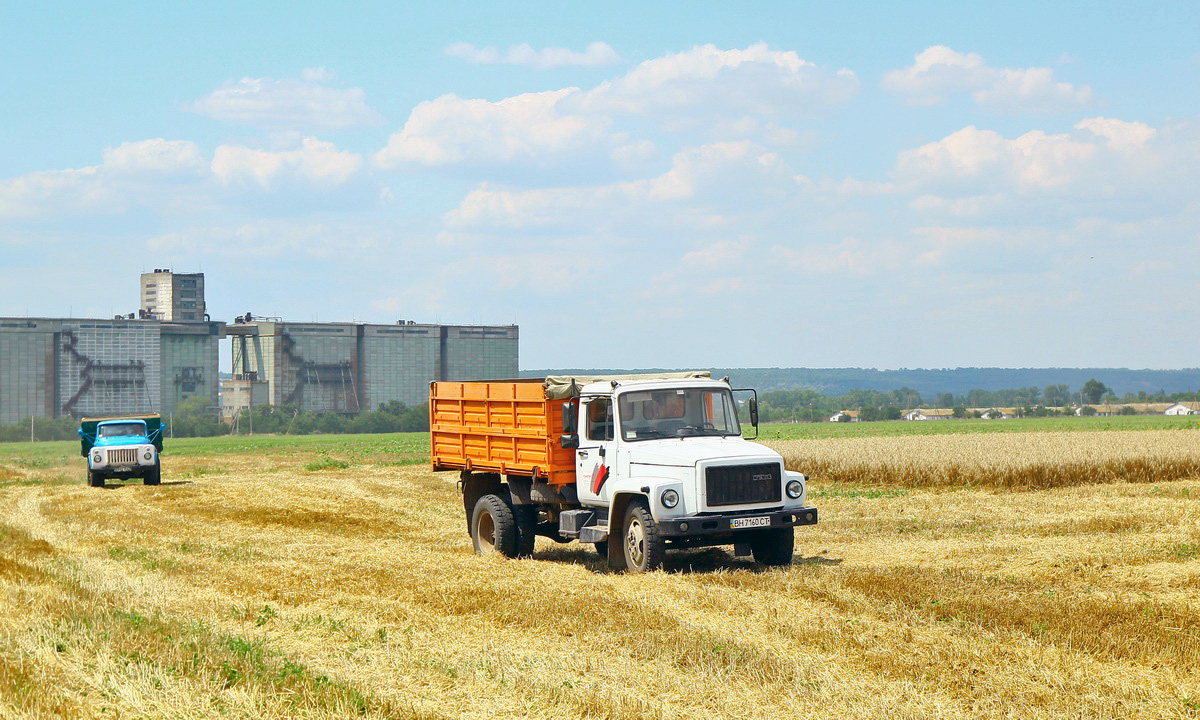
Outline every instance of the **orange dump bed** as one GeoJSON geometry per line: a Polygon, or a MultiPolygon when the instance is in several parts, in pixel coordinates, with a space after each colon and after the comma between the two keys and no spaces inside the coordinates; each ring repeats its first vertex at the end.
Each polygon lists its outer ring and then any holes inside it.
{"type": "Polygon", "coordinates": [[[573,483],[575,479],[574,450],[561,448],[563,400],[546,399],[541,379],[458,382],[435,382],[431,384],[430,399],[431,463],[433,470],[466,470],[538,477],[556,485],[573,483]]]}

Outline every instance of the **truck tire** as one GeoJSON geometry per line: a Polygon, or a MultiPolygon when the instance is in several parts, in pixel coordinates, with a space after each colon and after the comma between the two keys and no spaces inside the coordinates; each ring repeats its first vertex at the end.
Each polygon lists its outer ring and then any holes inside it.
{"type": "Polygon", "coordinates": [[[757,563],[768,566],[786,566],[791,564],[794,548],[794,528],[786,527],[759,531],[754,538],[750,541],[752,556],[757,563]]]}
{"type": "Polygon", "coordinates": [[[511,508],[513,513],[516,531],[515,557],[531,557],[534,551],[538,516],[537,507],[532,505],[516,505],[511,508]]]}
{"type": "Polygon", "coordinates": [[[94,472],[89,469],[87,472],[87,482],[90,487],[104,487],[105,481],[103,475],[94,472]]]}
{"type": "Polygon", "coordinates": [[[513,512],[505,501],[497,495],[489,494],[479,498],[474,507],[471,520],[471,535],[475,552],[480,555],[497,552],[507,557],[516,557],[517,530],[513,512]]]}
{"type": "Polygon", "coordinates": [[[160,461],[156,460],[155,464],[152,469],[143,479],[144,485],[159,485],[161,481],[161,466],[160,461]]]}
{"type": "Polygon", "coordinates": [[[665,540],[659,536],[657,526],[650,512],[643,501],[635,501],[630,504],[626,513],[621,537],[627,570],[633,573],[647,572],[660,568],[665,558],[665,540]]]}

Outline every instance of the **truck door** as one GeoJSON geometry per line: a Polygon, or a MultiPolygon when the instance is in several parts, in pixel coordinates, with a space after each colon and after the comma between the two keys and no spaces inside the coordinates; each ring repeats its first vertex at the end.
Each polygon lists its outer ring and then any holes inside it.
{"type": "Polygon", "coordinates": [[[584,504],[607,503],[610,497],[610,488],[617,468],[616,457],[616,444],[614,440],[614,415],[611,397],[582,398],[580,409],[581,429],[579,446],[576,453],[577,493],[584,504]]]}

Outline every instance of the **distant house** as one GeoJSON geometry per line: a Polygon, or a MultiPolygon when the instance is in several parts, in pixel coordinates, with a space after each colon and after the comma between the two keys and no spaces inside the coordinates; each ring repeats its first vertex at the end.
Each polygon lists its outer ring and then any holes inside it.
{"type": "Polygon", "coordinates": [[[1191,415],[1200,414],[1200,403],[1194,402],[1179,402],[1169,406],[1164,412],[1165,415],[1191,415]]]}
{"type": "Polygon", "coordinates": [[[1017,417],[1017,408],[989,408],[981,412],[980,417],[984,419],[1011,419],[1017,417]]]}
{"type": "Polygon", "coordinates": [[[859,412],[854,410],[841,410],[830,417],[829,422],[859,422],[859,412]],[[849,418],[848,420],[844,420],[843,418],[849,418]]]}
{"type": "Polygon", "coordinates": [[[953,410],[949,409],[940,409],[918,408],[906,412],[903,416],[903,420],[916,421],[939,420],[948,420],[953,418],[953,410]]]}

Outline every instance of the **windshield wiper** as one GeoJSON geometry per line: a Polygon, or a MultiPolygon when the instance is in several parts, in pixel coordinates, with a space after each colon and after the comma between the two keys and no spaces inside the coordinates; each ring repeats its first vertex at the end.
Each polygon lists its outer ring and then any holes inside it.
{"type": "Polygon", "coordinates": [[[722,435],[726,434],[725,431],[712,427],[684,426],[677,431],[677,434],[681,436],[692,435],[722,435]]]}

